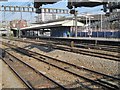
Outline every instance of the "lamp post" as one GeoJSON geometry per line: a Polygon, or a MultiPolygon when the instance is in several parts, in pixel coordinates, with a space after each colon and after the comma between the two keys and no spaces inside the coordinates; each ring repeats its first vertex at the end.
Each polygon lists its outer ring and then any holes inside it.
{"type": "Polygon", "coordinates": [[[89,34],[89,38],[92,34],[91,23],[91,19],[93,18],[95,18],[89,15],[88,17],[89,19],[89,23],[88,27],[89,25],[88,29],[89,31],[88,30],[89,34]]]}
{"type": "Polygon", "coordinates": [[[20,18],[22,21],[22,8],[20,6],[20,10],[21,18],[20,18]]]}
{"type": "Polygon", "coordinates": [[[90,29],[91,22],[90,15],[89,17],[89,26],[88,24],[89,27],[88,28],[89,32],[88,30],[89,34],[89,38],[91,34],[91,27],[90,29]]]}
{"type": "Polygon", "coordinates": [[[101,14],[101,32],[102,30],[102,12],[101,14]]]}
{"type": "Polygon", "coordinates": [[[88,22],[87,17],[86,15],[86,25],[85,36],[86,38],[86,33],[88,29],[87,24],[87,20],[88,22]]]}
{"type": "Polygon", "coordinates": [[[77,37],[77,12],[76,10],[74,14],[75,18],[75,37],[77,37]]]}
{"type": "Polygon", "coordinates": [[[104,9],[101,9],[101,25],[100,24],[101,29],[100,30],[104,32],[102,33],[104,34],[103,36],[105,39],[106,33],[106,31],[103,31],[103,14],[102,13],[103,13],[102,10],[104,9]]]}
{"type": "Polygon", "coordinates": [[[72,9],[70,10],[70,14],[73,14],[75,19],[75,37],[77,37],[77,17],[78,11],[75,10],[75,6],[74,9],[72,9]]]}
{"type": "Polygon", "coordinates": [[[18,31],[17,30],[18,37],[19,39],[20,35],[20,21],[18,21],[17,24],[17,29],[18,31]]]}
{"type": "Polygon", "coordinates": [[[101,23],[103,23],[102,14],[101,12],[101,16],[100,14],[101,18],[101,20],[100,29],[102,31],[103,31],[103,33],[103,37],[105,37],[105,31],[102,30],[104,29],[101,28],[103,28],[103,24],[101,23]]]}
{"type": "Polygon", "coordinates": [[[20,27],[22,20],[22,7],[20,7],[20,12],[21,18],[20,16],[20,21],[18,21],[18,28],[17,26],[18,30],[18,38],[20,38],[21,34],[20,36],[21,31],[20,33],[20,27]]]}

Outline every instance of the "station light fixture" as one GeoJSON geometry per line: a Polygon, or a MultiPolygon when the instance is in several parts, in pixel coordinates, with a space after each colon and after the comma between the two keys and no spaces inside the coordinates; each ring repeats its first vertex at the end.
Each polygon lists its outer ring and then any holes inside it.
{"type": "Polygon", "coordinates": [[[70,9],[70,14],[75,14],[76,11],[72,9],[71,11],[70,9]]]}
{"type": "Polygon", "coordinates": [[[110,13],[108,12],[104,15],[108,17],[110,16],[110,13]]]}
{"type": "Polygon", "coordinates": [[[42,12],[41,8],[36,8],[36,13],[42,13],[42,12]]]}
{"type": "Polygon", "coordinates": [[[105,12],[107,12],[107,4],[104,4],[103,7],[102,11],[103,10],[105,12]]]}

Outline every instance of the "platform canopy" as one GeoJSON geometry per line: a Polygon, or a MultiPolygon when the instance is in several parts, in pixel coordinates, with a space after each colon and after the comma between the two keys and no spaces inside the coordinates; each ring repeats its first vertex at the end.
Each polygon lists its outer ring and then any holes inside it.
{"type": "Polygon", "coordinates": [[[4,28],[0,28],[0,32],[1,31],[7,30],[4,28]]]}
{"type": "MultiPolygon", "coordinates": [[[[35,25],[29,27],[21,28],[21,30],[25,30],[38,29],[48,28],[57,27],[63,27],[61,26],[66,27],[76,26],[75,25],[75,20],[63,20],[65,21],[60,21],[48,23],[43,24],[35,25]]],[[[77,26],[80,27],[84,26],[84,24],[78,21],[77,22],[77,26]]]]}
{"type": "Polygon", "coordinates": [[[18,31],[18,29],[16,28],[11,28],[12,32],[14,29],[14,31],[18,31]]]}

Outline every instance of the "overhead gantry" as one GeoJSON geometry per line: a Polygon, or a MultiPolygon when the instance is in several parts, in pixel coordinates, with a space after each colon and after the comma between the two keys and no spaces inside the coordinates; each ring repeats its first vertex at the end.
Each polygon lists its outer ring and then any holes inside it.
{"type": "MultiPolygon", "coordinates": [[[[112,9],[120,9],[120,0],[116,0],[114,3],[112,0],[104,0],[106,1],[102,0],[68,0],[68,2],[67,6],[69,9],[73,9],[74,6],[74,8],[81,7],[93,7],[101,5],[103,5],[103,11],[107,13],[108,11],[111,12],[114,10],[112,9]]],[[[40,7],[43,5],[49,4],[53,4],[59,1],[63,1],[61,0],[49,0],[51,1],[47,0],[34,0],[34,6],[36,9],[36,13],[41,13],[41,11],[40,7]]]]}

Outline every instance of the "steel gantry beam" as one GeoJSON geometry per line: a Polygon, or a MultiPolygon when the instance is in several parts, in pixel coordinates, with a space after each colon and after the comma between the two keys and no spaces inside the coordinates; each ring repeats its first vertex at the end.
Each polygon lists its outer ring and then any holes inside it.
{"type": "MultiPolygon", "coordinates": [[[[20,6],[0,6],[0,11],[13,12],[35,12],[35,8],[34,7],[20,6]]],[[[63,14],[69,14],[69,10],[68,9],[64,9],[50,8],[40,8],[43,14],[44,13],[50,13],[63,14]]]]}
{"type": "Polygon", "coordinates": [[[34,8],[32,7],[20,6],[2,6],[4,5],[0,6],[0,11],[4,11],[13,12],[35,12],[34,8]]]}

